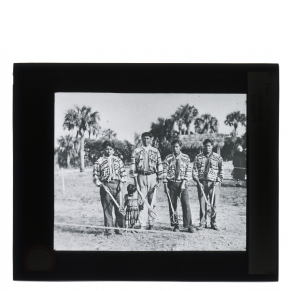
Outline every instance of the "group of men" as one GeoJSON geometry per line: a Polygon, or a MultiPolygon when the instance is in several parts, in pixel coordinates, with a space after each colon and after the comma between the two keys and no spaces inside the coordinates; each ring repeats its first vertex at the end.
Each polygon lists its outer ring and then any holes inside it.
{"type": "MultiPolygon", "coordinates": [[[[189,156],[181,152],[182,142],[178,139],[174,139],[171,144],[172,148],[172,154],[168,155],[163,163],[159,150],[151,146],[152,142],[152,136],[150,132],[146,132],[142,134],[142,146],[135,149],[132,154],[129,176],[134,179],[135,186],[139,189],[144,199],[143,208],[140,212],[139,220],[141,229],[150,230],[153,228],[155,219],[152,214],[156,201],[156,197],[155,193],[162,183],[169,202],[170,222],[174,232],[180,231],[179,224],[179,219],[173,215],[177,212],[178,196],[181,200],[183,215],[183,227],[191,233],[195,232],[192,222],[191,210],[189,201],[188,184],[191,178],[197,183],[198,195],[200,207],[200,224],[196,229],[201,230],[207,227],[207,205],[211,204],[210,227],[215,230],[218,230],[216,220],[220,186],[223,178],[223,164],[221,156],[213,152],[213,142],[209,139],[205,139],[203,143],[204,147],[202,152],[196,156],[192,168],[189,156]]],[[[103,186],[100,190],[101,199],[104,215],[104,221],[105,227],[109,227],[104,234],[112,235],[114,227],[112,213],[112,208],[115,208],[116,219],[115,230],[116,234],[122,234],[122,229],[124,226],[124,217],[117,205],[122,205],[122,194],[127,181],[127,174],[122,160],[113,154],[115,147],[113,142],[109,141],[104,141],[103,146],[106,153],[98,159],[93,168],[93,181],[98,187],[103,186]],[[110,191],[111,195],[109,195],[106,189],[110,191]],[[111,199],[115,198],[115,202],[111,199]]]]}

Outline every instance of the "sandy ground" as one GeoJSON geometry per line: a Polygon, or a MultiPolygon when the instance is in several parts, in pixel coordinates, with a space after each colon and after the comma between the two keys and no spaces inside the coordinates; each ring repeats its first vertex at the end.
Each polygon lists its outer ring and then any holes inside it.
{"type": "MultiPolygon", "coordinates": [[[[141,232],[132,234],[128,233],[122,236],[114,234],[111,238],[104,237],[104,229],[81,226],[67,226],[55,224],[54,233],[54,250],[66,250],[135,251],[171,251],[214,250],[223,251],[227,250],[242,251],[246,250],[246,187],[235,187],[235,181],[231,180],[230,174],[232,170],[231,162],[225,163],[226,179],[223,181],[220,193],[220,200],[217,212],[217,223],[219,227],[219,232],[209,228],[192,234],[188,233],[186,229],[182,229],[180,233],[170,233],[171,229],[169,221],[168,203],[162,187],[158,188],[157,197],[156,213],[159,215],[156,220],[154,230],[161,233],[141,232]]],[[[103,226],[103,213],[100,198],[99,189],[92,183],[92,169],[88,169],[82,173],[77,170],[63,170],[65,192],[63,192],[62,179],[61,171],[55,171],[55,223],[59,223],[83,225],[103,226]]],[[[188,183],[189,189],[193,226],[199,226],[199,205],[196,186],[194,180],[188,183]]],[[[134,182],[129,179],[128,184],[134,182]]],[[[180,213],[182,213],[180,205],[180,213]]]]}

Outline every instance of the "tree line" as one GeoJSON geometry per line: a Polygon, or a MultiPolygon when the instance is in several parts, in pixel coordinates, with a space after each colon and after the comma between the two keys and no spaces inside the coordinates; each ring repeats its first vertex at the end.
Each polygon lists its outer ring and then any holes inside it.
{"type": "MultiPolygon", "coordinates": [[[[106,129],[102,131],[99,123],[101,114],[97,111],[93,112],[91,107],[83,106],[75,106],[74,108],[67,111],[64,117],[63,128],[70,131],[75,129],[77,130],[75,138],[69,134],[61,137],[57,140],[59,145],[55,150],[58,154],[58,162],[61,167],[80,167],[80,172],[84,171],[85,166],[92,166],[99,157],[103,154],[102,143],[106,140],[114,140],[116,147],[116,154],[120,156],[125,162],[129,162],[132,151],[141,144],[141,135],[137,133],[134,134],[134,145],[127,140],[121,141],[117,139],[117,134],[111,129],[106,129]],[[97,139],[91,139],[91,136],[98,137],[101,133],[101,137],[97,139]],[[84,138],[87,131],[89,138],[84,138]]],[[[200,115],[197,108],[192,105],[187,104],[179,106],[175,112],[168,118],[163,118],[159,117],[156,122],[152,122],[151,127],[151,131],[153,135],[153,146],[159,148],[163,160],[171,151],[170,142],[175,138],[179,138],[180,135],[189,135],[194,134],[190,129],[191,125],[194,124],[194,132],[197,134],[214,133],[218,133],[219,129],[219,124],[217,118],[207,113],[200,115]],[[175,131],[175,124],[177,129],[175,131]]],[[[225,138],[225,143],[221,150],[221,154],[224,160],[232,159],[236,145],[241,144],[244,148],[246,145],[246,134],[240,137],[237,136],[237,129],[239,125],[246,127],[246,115],[238,110],[227,115],[224,123],[233,128],[229,136],[225,138]]],[[[199,148],[183,148],[183,151],[190,156],[192,161],[199,152],[199,148]]]]}

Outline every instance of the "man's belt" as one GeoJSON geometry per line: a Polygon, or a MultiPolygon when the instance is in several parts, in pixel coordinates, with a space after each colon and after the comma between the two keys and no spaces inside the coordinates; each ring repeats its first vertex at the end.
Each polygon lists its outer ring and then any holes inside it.
{"type": "Polygon", "coordinates": [[[182,180],[168,180],[168,182],[177,183],[182,183],[182,180]]]}
{"type": "Polygon", "coordinates": [[[151,175],[156,173],[151,171],[146,171],[143,170],[136,172],[141,175],[151,175]]]}
{"type": "Polygon", "coordinates": [[[117,183],[121,181],[119,180],[104,180],[106,181],[102,181],[102,183],[117,183]]]}
{"type": "Polygon", "coordinates": [[[203,179],[199,179],[199,182],[205,183],[212,182],[212,183],[217,181],[215,180],[203,179]]]}

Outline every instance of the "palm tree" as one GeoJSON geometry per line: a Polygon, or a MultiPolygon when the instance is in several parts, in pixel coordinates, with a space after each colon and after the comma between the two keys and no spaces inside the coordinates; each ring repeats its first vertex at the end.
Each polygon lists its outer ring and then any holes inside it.
{"type": "Polygon", "coordinates": [[[179,135],[181,135],[184,123],[187,129],[187,134],[190,135],[190,126],[193,121],[198,114],[198,110],[192,105],[187,104],[185,105],[181,105],[172,116],[172,118],[177,125],[179,129],[179,135]]]}
{"type": "Polygon", "coordinates": [[[134,144],[137,148],[141,143],[141,135],[135,132],[134,135],[134,144]]]}
{"type": "Polygon", "coordinates": [[[64,123],[63,125],[64,129],[73,130],[71,129],[77,128],[76,138],[80,137],[80,147],[79,151],[80,157],[80,171],[83,172],[84,170],[84,142],[86,130],[89,134],[89,139],[91,134],[97,136],[101,128],[98,122],[100,119],[99,113],[97,111],[93,112],[91,107],[87,107],[85,106],[81,107],[75,106],[75,109],[69,109],[66,114],[64,119],[64,123]]]}
{"type": "Polygon", "coordinates": [[[65,153],[66,155],[67,161],[66,159],[67,164],[67,168],[70,168],[70,164],[71,156],[75,153],[77,145],[78,145],[78,140],[73,138],[71,135],[67,135],[65,136],[61,136],[60,139],[57,140],[59,144],[58,152],[59,151],[65,153]]]}
{"type": "Polygon", "coordinates": [[[243,126],[246,126],[246,116],[244,113],[240,113],[240,111],[236,111],[231,113],[226,116],[226,120],[223,122],[227,125],[235,127],[234,128],[233,133],[235,141],[236,140],[237,132],[237,130],[239,123],[243,126]]]}
{"type": "Polygon", "coordinates": [[[117,135],[114,131],[110,129],[107,129],[102,132],[103,137],[110,140],[115,138],[117,135]]]}
{"type": "Polygon", "coordinates": [[[187,134],[190,135],[190,129],[189,129],[191,124],[197,116],[198,114],[198,110],[193,105],[185,104],[187,105],[183,106],[182,116],[182,120],[183,120],[185,125],[186,125],[187,130],[187,134]]]}
{"type": "Polygon", "coordinates": [[[160,143],[167,140],[171,139],[173,132],[174,120],[170,119],[158,118],[158,122],[156,123],[152,123],[151,127],[151,131],[155,139],[158,139],[160,143]]]}
{"type": "Polygon", "coordinates": [[[213,133],[218,132],[218,121],[214,116],[213,118],[209,113],[201,115],[201,117],[196,119],[194,124],[196,132],[201,134],[206,133],[213,133]]]}
{"type": "Polygon", "coordinates": [[[183,106],[181,105],[172,116],[172,120],[177,124],[179,130],[179,134],[180,136],[182,132],[182,128],[184,124],[184,122],[182,118],[183,112],[183,106]]]}

